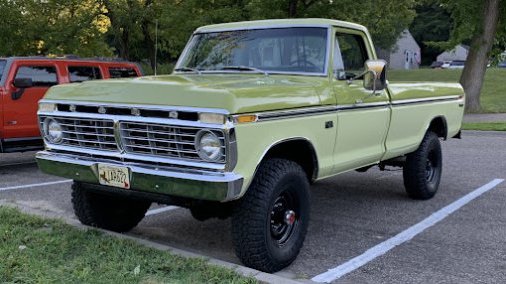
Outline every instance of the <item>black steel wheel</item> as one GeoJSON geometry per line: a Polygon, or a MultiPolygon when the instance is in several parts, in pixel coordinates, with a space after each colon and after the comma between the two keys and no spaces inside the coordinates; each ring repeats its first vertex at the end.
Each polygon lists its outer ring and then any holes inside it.
{"type": "Polygon", "coordinates": [[[408,196],[414,199],[419,199],[423,200],[432,198],[437,192],[441,178],[442,172],[442,155],[440,142],[438,136],[434,133],[430,131],[426,133],[422,142],[417,150],[407,156],[405,165],[403,171],[404,184],[408,196]]]}
{"type": "Polygon", "coordinates": [[[309,196],[309,183],[306,175],[301,166],[292,161],[281,159],[271,159],[262,163],[248,191],[236,205],[232,218],[232,229],[233,241],[236,254],[245,265],[266,272],[274,272],[284,268],[293,262],[297,256],[303,244],[307,230],[310,209],[309,196]]]}
{"type": "Polygon", "coordinates": [[[300,205],[296,197],[292,192],[288,191],[284,191],[275,201],[272,208],[270,218],[270,226],[271,236],[278,246],[280,247],[286,244],[287,240],[289,240],[293,233],[296,229],[300,222],[296,212],[300,212],[300,205]]]}

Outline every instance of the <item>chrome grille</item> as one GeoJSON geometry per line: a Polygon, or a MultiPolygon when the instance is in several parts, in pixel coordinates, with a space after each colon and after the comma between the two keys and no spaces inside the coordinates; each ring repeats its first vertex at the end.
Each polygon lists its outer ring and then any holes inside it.
{"type": "MultiPolygon", "coordinates": [[[[117,151],[118,149],[115,138],[114,131],[114,123],[112,120],[98,119],[87,119],[63,117],[51,117],[54,119],[63,127],[63,138],[62,145],[79,147],[110,151],[117,151]]],[[[41,116],[40,120],[42,124],[45,118],[46,117],[41,116]]]]}
{"type": "MultiPolygon", "coordinates": [[[[133,122],[120,122],[120,129],[122,140],[122,146],[127,153],[160,156],[165,157],[186,159],[195,160],[201,160],[194,146],[195,138],[200,128],[196,128],[161,124],[133,122]]],[[[222,145],[225,153],[225,140],[223,132],[219,131],[214,131],[222,141],[222,145]]],[[[225,163],[226,159],[224,156],[220,163],[225,163]]]]}

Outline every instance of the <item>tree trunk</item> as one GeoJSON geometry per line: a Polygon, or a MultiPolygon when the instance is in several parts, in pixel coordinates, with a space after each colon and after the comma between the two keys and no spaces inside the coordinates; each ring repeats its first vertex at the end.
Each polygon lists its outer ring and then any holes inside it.
{"type": "Polygon", "coordinates": [[[299,0],[290,0],[289,3],[289,13],[288,17],[291,18],[295,18],[297,14],[297,5],[299,0]]]}
{"type": "Polygon", "coordinates": [[[461,76],[460,81],[466,93],[466,112],[478,112],[481,110],[480,99],[480,95],[489,58],[489,54],[493,45],[499,18],[499,4],[500,0],[483,0],[483,7],[480,26],[472,37],[472,42],[464,69],[461,76]]]}

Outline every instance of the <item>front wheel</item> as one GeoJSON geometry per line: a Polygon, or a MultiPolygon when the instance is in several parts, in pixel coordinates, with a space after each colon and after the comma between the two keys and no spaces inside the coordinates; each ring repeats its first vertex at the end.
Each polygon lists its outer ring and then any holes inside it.
{"type": "Polygon", "coordinates": [[[125,232],[130,230],[138,224],[143,218],[152,203],[146,200],[134,199],[123,196],[117,196],[88,189],[84,184],[75,182],[72,186],[72,202],[75,214],[82,224],[101,228],[117,232],[125,232]]]}
{"type": "Polygon", "coordinates": [[[236,206],[232,218],[232,229],[233,241],[236,253],[239,258],[246,266],[266,272],[272,272],[279,271],[293,262],[297,256],[303,244],[307,230],[310,210],[309,193],[309,183],[306,175],[301,166],[292,161],[281,159],[270,159],[262,164],[248,191],[236,206]]]}
{"type": "Polygon", "coordinates": [[[434,132],[428,131],[424,137],[422,142],[416,151],[407,155],[406,162],[403,171],[404,184],[408,196],[414,199],[426,200],[432,198],[437,192],[441,178],[442,170],[442,155],[440,142],[438,137],[434,132]]]}

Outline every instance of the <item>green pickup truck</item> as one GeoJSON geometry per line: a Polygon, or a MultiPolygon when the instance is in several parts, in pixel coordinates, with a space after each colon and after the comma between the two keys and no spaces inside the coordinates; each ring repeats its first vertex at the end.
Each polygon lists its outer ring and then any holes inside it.
{"type": "Polygon", "coordinates": [[[75,180],[72,189],[72,201],[76,215],[83,224],[125,233],[136,226],[153,202],[187,207],[197,220],[231,217],[233,244],[238,258],[247,266],[267,272],[277,271],[289,265],[298,255],[307,232],[310,210],[310,184],[347,171],[365,171],[371,167],[403,167],[404,184],[409,198],[428,199],[435,195],[441,178],[442,160],[440,141],[459,136],[464,109],[464,91],[458,83],[388,83],[386,61],[378,59],[367,28],[356,24],[326,19],[291,19],[230,23],[201,27],[194,32],[171,75],[91,82],[53,87],[39,104],[38,116],[46,148],[37,154],[38,165],[44,172],[75,180]]]}

